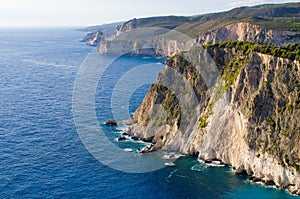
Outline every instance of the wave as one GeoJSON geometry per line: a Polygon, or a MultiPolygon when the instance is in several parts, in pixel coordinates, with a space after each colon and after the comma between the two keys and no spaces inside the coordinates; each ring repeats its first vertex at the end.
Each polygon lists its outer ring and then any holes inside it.
{"type": "Polygon", "coordinates": [[[124,151],[129,152],[133,152],[133,149],[129,148],[125,148],[124,151]]]}
{"type": "Polygon", "coordinates": [[[197,164],[193,166],[192,165],[191,170],[197,171],[201,171],[201,172],[207,169],[208,167],[208,165],[204,164],[197,164]]]}
{"type": "Polygon", "coordinates": [[[120,131],[124,132],[127,131],[128,128],[126,127],[124,127],[120,126],[122,127],[117,127],[116,130],[120,132],[120,131]]]}
{"type": "Polygon", "coordinates": [[[164,159],[177,159],[183,156],[184,156],[184,155],[177,153],[172,152],[170,153],[164,152],[163,156],[161,157],[164,159]]]}
{"type": "Polygon", "coordinates": [[[205,163],[209,166],[214,167],[225,167],[225,163],[224,165],[221,161],[213,161],[210,163],[205,163]]]}
{"type": "Polygon", "coordinates": [[[170,173],[166,179],[168,179],[172,177],[174,173],[175,173],[179,170],[178,169],[174,169],[176,170],[170,172],[170,173]]]}
{"type": "Polygon", "coordinates": [[[175,167],[176,165],[172,162],[165,162],[164,165],[170,167],[175,167]]]}

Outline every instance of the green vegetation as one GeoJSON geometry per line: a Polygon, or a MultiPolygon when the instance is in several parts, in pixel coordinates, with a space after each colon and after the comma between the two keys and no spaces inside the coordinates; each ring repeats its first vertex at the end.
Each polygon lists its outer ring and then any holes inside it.
{"type": "Polygon", "coordinates": [[[296,106],[295,108],[298,109],[300,109],[300,101],[299,101],[296,106]]]}
{"type": "Polygon", "coordinates": [[[212,115],[212,106],[213,108],[212,104],[209,104],[207,109],[203,116],[199,119],[199,122],[198,129],[205,129],[203,128],[207,127],[208,123],[207,120],[210,115],[212,115]]]}
{"type": "Polygon", "coordinates": [[[288,59],[300,61],[300,43],[296,43],[294,44],[288,45],[285,47],[279,47],[269,46],[242,41],[225,41],[215,44],[210,44],[203,46],[205,49],[212,48],[234,48],[238,50],[241,50],[246,55],[253,51],[254,52],[271,55],[274,56],[288,59]]]}
{"type": "Polygon", "coordinates": [[[195,37],[201,33],[209,31],[231,24],[239,22],[248,22],[252,24],[258,25],[266,29],[279,30],[300,31],[300,3],[288,3],[286,4],[275,4],[263,5],[251,7],[242,7],[233,9],[229,11],[195,16],[171,16],[155,17],[136,19],[131,20],[126,23],[123,27],[125,30],[128,27],[127,24],[130,24],[131,28],[135,28],[156,27],[160,28],[173,29],[183,33],[191,37],[195,37]]]}
{"type": "MultiPolygon", "coordinates": [[[[215,102],[223,96],[225,92],[229,89],[236,80],[238,76],[246,65],[250,52],[256,52],[270,55],[300,61],[300,45],[299,43],[288,45],[285,47],[279,47],[267,46],[259,44],[254,44],[249,42],[239,41],[225,41],[220,43],[215,44],[211,44],[203,46],[203,48],[211,50],[215,48],[230,49],[235,49],[241,52],[241,55],[234,58],[228,62],[225,66],[221,67],[220,71],[223,84],[222,84],[215,88],[215,95],[211,99],[209,103],[208,109],[204,115],[199,120],[199,124],[198,128],[201,129],[205,128],[208,124],[207,119],[211,113],[212,108],[215,102]]],[[[300,103],[294,99],[292,99],[291,102],[279,108],[279,113],[283,116],[286,110],[292,112],[295,107],[297,109],[300,103]]],[[[266,118],[267,123],[274,128],[276,127],[276,123],[272,116],[271,118],[266,118]]],[[[272,94],[272,90],[270,86],[266,86],[265,92],[272,94]]],[[[292,71],[292,65],[290,64],[285,67],[292,71]]],[[[295,88],[298,86],[297,81],[293,82],[295,88]]],[[[287,135],[287,131],[282,131],[283,136],[287,135]]],[[[221,57],[216,58],[222,60],[223,58],[221,57]]],[[[219,63],[221,66],[225,63],[221,62],[223,63],[219,63]]],[[[270,81],[265,84],[269,85],[270,81]]]]}
{"type": "Polygon", "coordinates": [[[284,112],[285,112],[286,108],[286,107],[287,106],[282,106],[279,110],[279,112],[282,116],[284,112]]]}
{"type": "Polygon", "coordinates": [[[271,126],[275,128],[276,124],[276,122],[271,118],[266,118],[266,121],[268,121],[270,125],[271,126]]]}
{"type": "Polygon", "coordinates": [[[251,7],[242,7],[233,9],[229,11],[218,13],[208,14],[194,17],[189,23],[185,23],[175,28],[179,31],[193,37],[200,33],[209,31],[231,24],[239,22],[248,22],[252,24],[258,25],[266,29],[279,30],[300,31],[300,14],[299,10],[300,4],[298,3],[288,3],[286,4],[275,4],[263,5],[251,7]]]}
{"type": "Polygon", "coordinates": [[[280,135],[285,136],[283,137],[288,137],[290,129],[286,128],[288,129],[285,129],[281,131],[280,130],[280,135]]]}
{"type": "Polygon", "coordinates": [[[131,23],[132,23],[134,29],[135,28],[156,27],[159,27],[169,29],[173,29],[182,24],[186,23],[190,21],[190,19],[189,17],[179,16],[162,16],[160,17],[152,17],[136,19],[133,19],[127,22],[126,22],[124,27],[126,27],[126,24],[131,23]]]}
{"type": "Polygon", "coordinates": [[[238,58],[233,60],[228,63],[225,68],[221,70],[221,76],[222,78],[225,82],[225,91],[229,89],[230,87],[234,82],[240,73],[242,69],[243,69],[245,65],[247,60],[246,57],[240,57],[238,58]]]}
{"type": "Polygon", "coordinates": [[[207,116],[206,114],[205,117],[200,118],[199,123],[198,129],[202,129],[206,127],[208,124],[207,119],[206,115],[207,116]]]}
{"type": "Polygon", "coordinates": [[[287,104],[287,107],[290,112],[294,111],[293,110],[293,106],[291,104],[287,104]]]}
{"type": "Polygon", "coordinates": [[[157,84],[153,84],[151,88],[155,86],[156,86],[158,95],[157,96],[161,102],[161,104],[167,113],[166,123],[170,124],[174,121],[176,121],[176,124],[179,125],[181,120],[181,112],[178,100],[176,97],[176,93],[172,91],[163,85],[157,84]]]}
{"type": "Polygon", "coordinates": [[[207,119],[209,116],[209,114],[205,113],[204,116],[199,119],[199,122],[198,129],[205,129],[203,128],[207,127],[208,124],[207,119]]]}

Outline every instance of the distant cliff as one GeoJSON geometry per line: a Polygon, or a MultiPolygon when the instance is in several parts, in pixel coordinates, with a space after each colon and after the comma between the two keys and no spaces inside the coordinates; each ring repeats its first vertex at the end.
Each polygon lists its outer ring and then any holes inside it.
{"type": "Polygon", "coordinates": [[[186,36],[185,42],[181,41],[178,41],[176,37],[172,39],[167,39],[167,34],[145,39],[137,39],[125,36],[122,34],[130,34],[127,32],[133,29],[126,29],[127,31],[123,33],[121,32],[118,34],[123,38],[118,40],[118,35],[113,41],[102,42],[99,46],[99,53],[106,53],[127,52],[132,50],[132,54],[154,55],[167,56],[171,56],[179,52],[187,50],[194,46],[201,45],[212,44],[222,42],[227,40],[248,41],[252,43],[264,44],[265,45],[285,47],[286,45],[300,42],[300,32],[263,29],[258,25],[254,25],[248,22],[239,22],[233,24],[227,25],[214,30],[199,34],[196,38],[191,38],[186,36]]]}
{"type": "Polygon", "coordinates": [[[277,30],[266,29],[262,28],[258,25],[254,25],[248,22],[240,22],[232,24],[210,31],[201,34],[197,36],[197,43],[201,45],[205,44],[209,44],[218,43],[223,41],[230,40],[248,41],[252,43],[256,43],[274,46],[280,46],[284,47],[289,44],[300,42],[300,32],[291,31],[277,30]]]}
{"type": "MultiPolygon", "coordinates": [[[[99,53],[113,53],[117,48],[111,40],[115,40],[114,38],[119,36],[123,39],[116,38],[115,44],[123,47],[127,49],[130,47],[135,54],[139,54],[137,48],[142,49],[145,44],[141,44],[137,41],[142,39],[128,39],[123,35],[136,29],[145,29],[153,27],[173,31],[177,31],[190,38],[189,43],[193,43],[199,45],[216,43],[228,40],[232,40],[249,41],[253,43],[257,43],[275,46],[285,46],[296,42],[300,42],[300,3],[289,3],[285,4],[271,4],[248,7],[242,7],[223,12],[194,16],[171,16],[153,17],[130,20],[124,23],[110,24],[99,27],[95,32],[89,34],[82,41],[86,42],[90,45],[99,45],[99,53]]],[[[187,50],[186,45],[178,44],[177,38],[169,39],[166,43],[166,39],[158,39],[153,37],[151,41],[156,45],[151,46],[155,49],[148,50],[151,56],[162,47],[167,47],[171,50],[165,50],[166,53],[161,55],[169,56],[182,50],[187,50]]],[[[139,50],[144,54],[148,54],[146,52],[139,50]]]]}
{"type": "Polygon", "coordinates": [[[181,52],[181,51],[190,49],[194,42],[193,38],[188,40],[183,41],[179,41],[175,39],[170,39],[163,37],[154,37],[152,38],[143,38],[142,40],[136,39],[128,39],[128,38],[120,40],[116,39],[111,41],[106,41],[100,44],[98,48],[98,52],[102,54],[128,54],[135,55],[156,56],[171,56],[175,53],[181,52]]]}
{"type": "Polygon", "coordinates": [[[124,23],[122,22],[115,22],[117,23],[105,24],[97,26],[93,26],[81,29],[79,30],[90,32],[80,40],[80,42],[84,42],[89,45],[93,46],[97,46],[103,42],[104,41],[113,39],[116,34],[117,34],[118,30],[121,26],[124,23]]]}
{"type": "Polygon", "coordinates": [[[104,34],[100,31],[95,31],[97,32],[93,32],[88,34],[83,38],[79,41],[82,42],[86,42],[88,45],[93,46],[97,46],[106,39],[104,34]]]}
{"type": "Polygon", "coordinates": [[[206,54],[197,48],[192,50],[186,55],[182,53],[169,59],[165,68],[159,75],[157,81],[150,89],[143,102],[136,112],[131,120],[132,124],[129,130],[130,134],[152,141],[153,145],[150,151],[155,150],[179,151],[185,154],[190,154],[207,161],[211,161],[216,159],[232,166],[237,173],[246,173],[253,181],[261,181],[269,185],[275,185],[288,190],[292,193],[300,195],[300,124],[298,120],[300,116],[300,63],[294,59],[287,59],[289,53],[294,54],[293,50],[282,49],[277,52],[283,57],[277,57],[270,55],[272,50],[267,47],[246,43],[234,41],[216,45],[206,46],[206,54]],[[210,87],[204,77],[206,71],[197,69],[197,64],[186,61],[185,56],[191,60],[206,59],[209,54],[221,74],[210,87]],[[190,85],[190,92],[188,86],[181,86],[182,79],[190,85]],[[259,51],[265,51],[270,52],[264,54],[259,51]],[[173,83],[168,83],[171,77],[173,83]]]}

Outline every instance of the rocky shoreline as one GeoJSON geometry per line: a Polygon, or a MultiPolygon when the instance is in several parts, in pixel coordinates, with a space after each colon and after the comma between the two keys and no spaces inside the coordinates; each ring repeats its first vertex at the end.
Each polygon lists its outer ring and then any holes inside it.
{"type": "MultiPolygon", "coordinates": [[[[245,166],[241,164],[232,164],[226,160],[218,159],[212,156],[211,157],[203,156],[199,152],[194,152],[186,154],[187,153],[181,153],[184,155],[188,155],[192,157],[196,157],[200,162],[208,165],[209,166],[217,167],[230,166],[233,172],[237,175],[242,175],[247,176],[249,181],[253,183],[260,184],[265,185],[263,186],[271,187],[279,189],[284,189],[293,195],[300,195],[300,191],[296,184],[298,179],[299,179],[300,175],[288,169],[282,168],[278,168],[279,163],[273,163],[269,164],[274,170],[273,174],[264,174],[264,172],[260,172],[259,164],[255,164],[258,162],[262,163],[260,166],[262,167],[267,161],[265,160],[269,157],[265,157],[263,161],[255,156],[247,159],[253,161],[254,164],[249,163],[249,165],[245,166]],[[285,182],[284,182],[287,178],[291,178],[289,182],[285,182]],[[294,182],[294,184],[290,183],[290,182],[294,182]],[[278,172],[278,174],[273,175],[278,172]]],[[[160,150],[155,147],[156,142],[153,142],[153,136],[152,139],[147,139],[140,137],[134,136],[132,125],[128,127],[130,128],[124,133],[121,135],[127,135],[134,140],[138,140],[146,142],[151,143],[151,145],[140,150],[139,153],[150,153],[155,151],[160,150]]],[[[270,162],[274,161],[273,158],[270,162]]]]}
{"type": "MultiPolygon", "coordinates": [[[[283,189],[287,190],[290,194],[295,195],[300,195],[299,185],[299,181],[300,175],[292,170],[281,167],[278,162],[274,162],[273,158],[267,158],[267,157],[262,160],[255,156],[247,157],[245,156],[244,158],[249,160],[247,165],[244,165],[244,163],[236,163],[232,164],[232,163],[225,160],[215,158],[208,158],[200,155],[198,151],[194,151],[189,153],[182,153],[183,155],[187,155],[198,158],[202,162],[209,165],[211,164],[216,167],[231,166],[235,174],[240,175],[246,175],[250,182],[261,184],[266,185],[264,186],[274,187],[278,189],[283,189]],[[266,167],[267,159],[270,161],[266,167]],[[264,172],[265,167],[267,168],[267,172],[264,172]]],[[[139,153],[149,153],[154,152],[161,149],[158,149],[155,142],[150,142],[141,137],[137,137],[132,135],[132,139],[136,140],[140,140],[146,142],[151,143],[151,145],[142,149],[139,153]]],[[[129,132],[125,133],[130,136],[129,132]]],[[[166,152],[171,152],[170,150],[166,152]]]]}
{"type": "MultiPolygon", "coordinates": [[[[298,142],[297,122],[286,118],[299,118],[299,109],[295,107],[291,109],[283,109],[281,104],[268,104],[278,101],[286,101],[287,105],[292,95],[297,102],[299,96],[297,92],[298,87],[296,83],[295,90],[287,89],[287,85],[283,82],[284,76],[288,74],[291,79],[299,77],[300,67],[299,62],[253,52],[246,56],[248,61],[244,61],[239,73],[228,89],[216,98],[220,88],[216,86],[208,90],[205,86],[198,84],[193,84],[193,78],[201,79],[201,77],[190,74],[193,70],[186,67],[182,72],[188,79],[200,96],[208,96],[208,98],[201,97],[194,116],[190,115],[186,124],[184,134],[180,133],[176,114],[181,114],[173,110],[167,115],[159,111],[153,112],[154,105],[158,103],[167,109],[166,104],[176,108],[178,102],[170,101],[172,99],[169,91],[159,85],[165,77],[166,69],[161,72],[155,86],[152,86],[142,103],[131,120],[128,134],[142,139],[151,139],[152,145],[148,151],[164,150],[170,152],[175,151],[183,154],[195,156],[205,161],[218,160],[227,165],[231,165],[236,174],[245,173],[254,181],[260,181],[267,185],[273,185],[278,188],[288,190],[291,194],[300,195],[300,174],[295,165],[299,164],[297,158],[300,151],[298,142]],[[285,134],[282,129],[286,126],[295,126],[290,134],[285,134]],[[264,113],[257,111],[260,106],[264,113]],[[166,122],[160,125],[156,122],[162,121],[166,122]],[[277,150],[281,152],[282,156],[278,156],[277,150]],[[209,107],[204,112],[202,107],[209,107]],[[264,115],[265,120],[258,120],[264,115]],[[274,138],[269,136],[276,133],[274,138]],[[274,109],[280,111],[273,113],[274,109]]],[[[235,57],[244,57],[243,53],[233,49],[216,49],[211,51],[213,59],[221,55],[225,56],[223,60],[231,61],[235,57]]],[[[181,62],[179,58],[174,57],[167,62],[168,66],[176,70],[180,69],[181,62]]],[[[190,101],[189,95],[179,97],[184,101],[190,101]]],[[[185,119],[181,117],[181,122],[185,119]]],[[[181,92],[184,93],[184,87],[181,92]]]]}
{"type": "Polygon", "coordinates": [[[98,53],[130,53],[137,55],[165,56],[169,58],[164,69],[159,73],[156,83],[152,85],[142,103],[128,123],[129,128],[125,135],[135,140],[141,140],[152,144],[141,152],[146,153],[155,151],[178,152],[196,157],[205,162],[225,164],[231,166],[236,174],[246,174],[250,181],[264,183],[265,185],[287,190],[292,194],[300,195],[300,124],[296,121],[300,116],[300,58],[299,51],[300,33],[296,31],[263,28],[259,25],[252,24],[246,21],[232,22],[205,32],[197,32],[196,36],[181,42],[160,37],[152,37],[147,40],[138,40],[134,37],[126,37],[128,32],[137,28],[137,20],[126,22],[126,28],[118,32],[116,37],[125,33],[125,37],[119,40],[101,42],[98,47],[98,53]],[[181,77],[172,77],[171,71],[175,71],[181,77]],[[202,60],[213,64],[209,65],[202,64],[202,60]],[[181,84],[186,82],[188,86],[181,84]]]}

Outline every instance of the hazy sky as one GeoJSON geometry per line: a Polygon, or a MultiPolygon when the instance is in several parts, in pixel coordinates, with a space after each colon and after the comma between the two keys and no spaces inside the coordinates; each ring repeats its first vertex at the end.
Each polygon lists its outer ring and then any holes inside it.
{"type": "Polygon", "coordinates": [[[292,0],[274,0],[270,1],[260,0],[229,0],[225,1],[221,0],[0,0],[0,26],[83,26],[100,24],[112,22],[128,20],[134,18],[162,15],[192,15],[226,10],[238,6],[259,4],[266,3],[275,3],[292,2],[292,0]]]}

